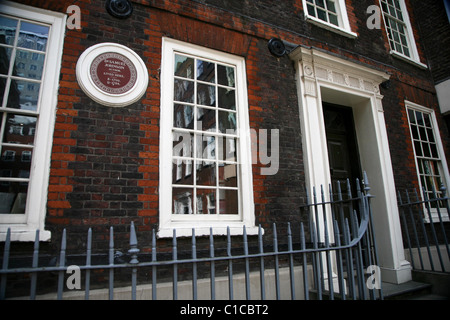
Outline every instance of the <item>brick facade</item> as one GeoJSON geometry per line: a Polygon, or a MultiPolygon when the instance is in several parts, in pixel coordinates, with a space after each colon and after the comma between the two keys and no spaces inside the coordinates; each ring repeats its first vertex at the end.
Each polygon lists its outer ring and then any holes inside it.
{"type": "MultiPolygon", "coordinates": [[[[320,48],[338,56],[391,74],[391,87],[381,91],[396,185],[399,189],[410,188],[418,185],[413,152],[404,101],[408,100],[435,110],[448,162],[450,159],[450,137],[440,114],[430,71],[398,59],[389,54],[389,46],[385,30],[370,30],[366,27],[367,7],[377,2],[372,0],[346,1],[350,25],[357,38],[348,38],[309,23],[304,18],[304,8],[301,0],[277,1],[206,0],[198,1],[179,0],[163,1],[143,0],[133,1],[134,11],[130,18],[120,20],[107,13],[104,0],[82,0],[75,3],[81,8],[81,30],[67,30],[65,37],[49,182],[46,226],[53,234],[51,242],[57,246],[62,228],[68,227],[72,233],[83,235],[74,247],[83,243],[87,228],[92,227],[97,241],[102,241],[110,226],[114,226],[119,238],[128,239],[129,223],[134,220],[139,232],[138,237],[148,239],[148,232],[159,223],[159,148],[161,41],[164,36],[244,57],[247,71],[250,129],[280,129],[280,170],[275,176],[261,176],[258,164],[253,166],[253,179],[256,222],[269,230],[272,222],[301,221],[299,206],[305,202],[303,156],[295,69],[289,57],[274,58],[267,48],[267,42],[274,36],[289,43],[320,48]],[[150,80],[146,93],[140,101],[124,108],[113,108],[101,106],[86,96],[77,83],[75,69],[78,58],[86,48],[101,42],[115,42],[126,46],[138,53],[147,66],[150,80]]],[[[427,63],[421,33],[416,25],[421,13],[412,6],[416,1],[406,1],[421,61],[427,63]]],[[[72,1],[43,1],[22,0],[16,2],[64,13],[72,1]]]]}

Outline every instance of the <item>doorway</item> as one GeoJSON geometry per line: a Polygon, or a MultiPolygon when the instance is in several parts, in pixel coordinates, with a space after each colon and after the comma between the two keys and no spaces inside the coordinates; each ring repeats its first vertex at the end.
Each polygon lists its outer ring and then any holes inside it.
{"type": "Polygon", "coordinates": [[[356,197],[356,178],[361,182],[362,174],[361,167],[352,108],[343,106],[335,105],[328,103],[323,103],[323,111],[326,134],[330,174],[333,191],[335,194],[338,189],[338,182],[340,182],[340,186],[343,196],[348,195],[348,190],[346,181],[349,179],[351,187],[351,194],[356,197]]]}

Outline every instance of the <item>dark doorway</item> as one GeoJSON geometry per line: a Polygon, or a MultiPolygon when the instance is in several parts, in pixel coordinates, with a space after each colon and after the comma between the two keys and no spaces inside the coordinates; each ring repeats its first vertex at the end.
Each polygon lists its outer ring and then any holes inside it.
{"type": "Polygon", "coordinates": [[[324,117],[326,132],[330,171],[333,190],[336,192],[338,180],[340,181],[342,194],[346,195],[348,191],[346,182],[349,178],[352,188],[352,195],[356,197],[356,179],[361,179],[361,169],[358,149],[352,108],[324,103],[323,108],[324,117]]]}

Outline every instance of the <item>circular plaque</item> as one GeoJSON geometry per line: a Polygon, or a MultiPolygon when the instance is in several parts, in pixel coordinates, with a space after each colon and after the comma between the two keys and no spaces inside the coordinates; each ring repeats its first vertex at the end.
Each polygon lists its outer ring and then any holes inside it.
{"type": "Polygon", "coordinates": [[[77,65],[77,79],[81,87],[86,94],[95,101],[101,104],[109,106],[118,107],[129,105],[139,100],[146,91],[148,83],[148,76],[147,69],[141,58],[133,51],[126,47],[118,44],[110,43],[102,43],[89,48],[80,56],[77,65]]]}

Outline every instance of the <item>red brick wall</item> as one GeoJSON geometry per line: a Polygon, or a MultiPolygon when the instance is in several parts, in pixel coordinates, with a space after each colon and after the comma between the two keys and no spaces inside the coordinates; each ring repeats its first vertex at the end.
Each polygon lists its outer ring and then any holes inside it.
{"type": "MultiPolygon", "coordinates": [[[[299,207],[304,201],[304,174],[294,63],[287,57],[275,58],[268,52],[267,43],[270,38],[277,37],[295,44],[321,48],[351,60],[363,63],[392,74],[392,88],[382,90],[385,113],[396,182],[402,188],[417,184],[412,148],[404,105],[405,99],[437,109],[437,101],[429,72],[392,57],[384,30],[369,30],[365,27],[367,6],[379,1],[346,1],[352,31],[358,34],[357,39],[350,39],[307,23],[303,17],[301,0],[275,2],[266,0],[255,2],[230,1],[146,0],[134,1],[134,12],[130,18],[122,20],[111,17],[105,10],[103,0],[76,1],[81,8],[82,30],[67,30],[64,45],[57,112],[52,153],[46,227],[54,232],[56,240],[63,226],[84,235],[88,227],[93,227],[98,242],[108,231],[109,226],[114,225],[118,235],[126,239],[130,221],[134,220],[142,237],[149,237],[149,232],[158,222],[160,81],[159,74],[161,63],[161,37],[169,37],[245,57],[247,70],[250,127],[254,129],[280,129],[280,172],[274,176],[261,176],[258,164],[253,167],[255,211],[257,222],[269,229],[271,221],[299,221],[299,207]],[[75,69],[78,58],[85,49],[100,42],[116,42],[127,46],[138,53],[146,64],[150,81],[145,96],[138,102],[126,108],[110,108],[101,106],[91,100],[81,91],[76,80],[75,69]]],[[[21,2],[57,11],[64,12],[71,1],[41,1],[21,0],[21,2]]],[[[426,62],[415,23],[416,17],[410,12],[411,19],[422,62],[426,62]]],[[[444,126],[438,112],[438,120],[442,130],[444,126]]],[[[444,140],[449,155],[449,141],[444,140]]]]}

